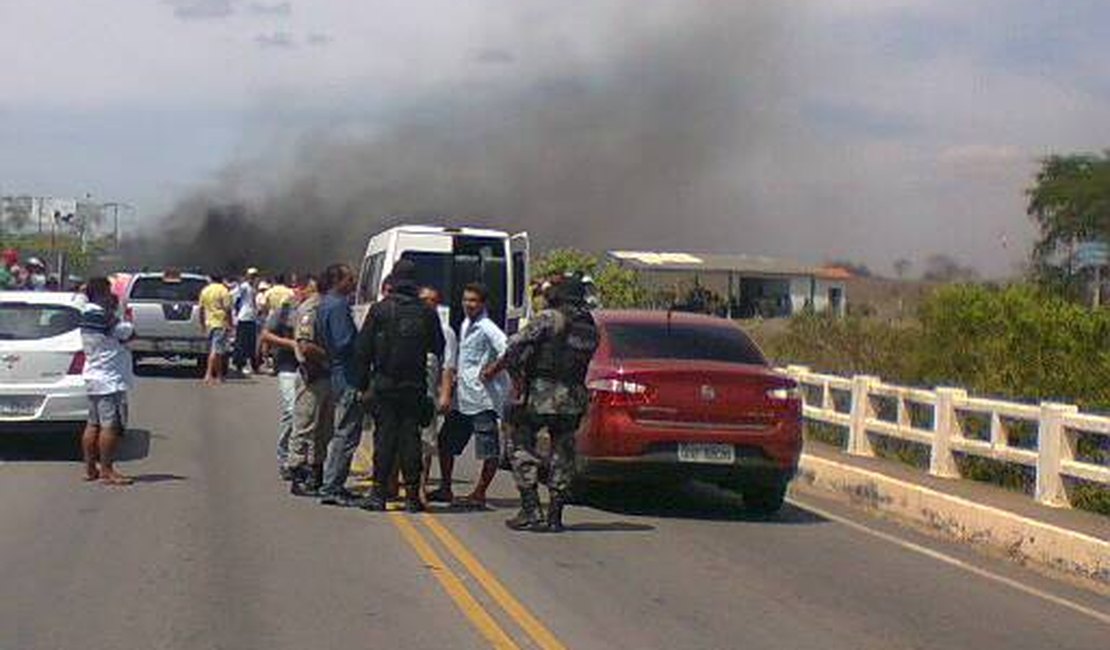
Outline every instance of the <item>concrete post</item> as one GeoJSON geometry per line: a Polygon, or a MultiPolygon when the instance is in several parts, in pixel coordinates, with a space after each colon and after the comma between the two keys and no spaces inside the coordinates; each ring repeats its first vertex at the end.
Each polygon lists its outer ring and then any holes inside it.
{"type": "Polygon", "coordinates": [[[1071,404],[1041,403],[1041,412],[1038,429],[1038,454],[1036,470],[1035,500],[1042,504],[1055,507],[1070,507],[1061,472],[1061,463],[1065,460],[1073,460],[1074,450],[1068,439],[1068,434],[1064,426],[1063,419],[1065,415],[1077,412],[1077,407],[1071,404]]]}
{"type": "Polygon", "coordinates": [[[945,478],[960,478],[960,473],[951,446],[952,437],[962,437],[962,426],[956,410],[957,405],[966,400],[967,394],[965,390],[947,387],[938,387],[935,392],[937,397],[934,413],[932,445],[930,451],[930,460],[929,475],[945,478]]]}
{"type": "Polygon", "coordinates": [[[874,410],[869,397],[870,387],[880,381],[878,377],[863,375],[853,376],[852,382],[850,416],[850,423],[846,452],[853,455],[872,457],[874,453],[867,432],[867,419],[874,417],[874,410]]]}

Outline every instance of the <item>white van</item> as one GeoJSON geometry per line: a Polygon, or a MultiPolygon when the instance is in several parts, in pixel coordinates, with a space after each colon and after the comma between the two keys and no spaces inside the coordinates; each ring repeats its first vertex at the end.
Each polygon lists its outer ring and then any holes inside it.
{"type": "Polygon", "coordinates": [[[403,258],[416,264],[418,284],[437,288],[443,297],[441,313],[456,331],[464,317],[461,307],[463,289],[468,283],[480,282],[489,289],[488,309],[490,317],[508,334],[516,332],[529,315],[529,244],[527,232],[511,235],[505,232],[488,229],[406,225],[395,227],[374,235],[368,242],[361,265],[354,309],[355,318],[361,325],[371,304],[380,299],[383,280],[389,276],[395,263],[403,258]]]}

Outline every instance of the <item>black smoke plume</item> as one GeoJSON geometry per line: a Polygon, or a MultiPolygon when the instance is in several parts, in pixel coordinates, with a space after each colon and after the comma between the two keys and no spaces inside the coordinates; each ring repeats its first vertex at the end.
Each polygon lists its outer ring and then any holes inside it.
{"type": "Polygon", "coordinates": [[[412,100],[382,116],[366,117],[366,128],[321,125],[305,132],[289,156],[276,151],[272,160],[231,164],[220,177],[181,200],[159,225],[156,232],[131,243],[129,258],[134,264],[174,264],[233,271],[248,266],[313,269],[335,260],[355,260],[370,233],[401,222],[484,225],[531,232],[538,248],[572,245],[596,251],[614,247],[718,249],[734,245],[755,207],[762,159],[773,152],[783,123],[777,107],[785,82],[783,29],[775,3],[684,2],[668,23],[639,22],[634,14],[611,26],[614,44],[609,57],[591,66],[562,65],[559,73],[529,77],[512,71],[527,54],[497,66],[509,79],[461,84],[412,100]]]}

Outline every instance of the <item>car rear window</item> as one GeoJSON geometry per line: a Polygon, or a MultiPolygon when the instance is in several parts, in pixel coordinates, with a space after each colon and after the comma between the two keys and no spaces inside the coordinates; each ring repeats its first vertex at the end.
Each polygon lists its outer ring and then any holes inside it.
{"type": "Polygon", "coordinates": [[[43,339],[61,335],[73,330],[79,326],[80,312],[75,308],[59,305],[50,305],[6,302],[0,304],[0,340],[32,340],[43,339]]]}
{"type": "Polygon", "coordinates": [[[206,286],[207,282],[199,278],[184,278],[172,281],[166,281],[160,277],[146,277],[135,280],[130,296],[130,300],[149,300],[173,302],[196,302],[202,289],[206,286]]]}
{"type": "Polygon", "coordinates": [[[605,326],[614,356],[623,359],[671,359],[716,361],[747,364],[766,365],[766,360],[757,347],[743,331],[736,327],[681,323],[610,323],[605,326]]]}

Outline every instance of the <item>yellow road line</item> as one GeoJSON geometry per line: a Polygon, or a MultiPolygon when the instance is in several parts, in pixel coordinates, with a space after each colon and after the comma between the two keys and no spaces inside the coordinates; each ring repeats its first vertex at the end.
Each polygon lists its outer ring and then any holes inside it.
{"type": "Polygon", "coordinates": [[[425,525],[480,584],[485,590],[524,631],[544,650],[566,650],[565,646],[518,600],[510,592],[495,576],[484,567],[454,535],[432,515],[425,513],[421,519],[425,525]]]}
{"type": "Polygon", "coordinates": [[[519,646],[513,641],[474,597],[455,573],[451,570],[414,526],[404,515],[390,513],[389,517],[405,539],[425,564],[431,569],[432,573],[457,606],[476,628],[491,644],[494,648],[519,650],[519,646]]]}

